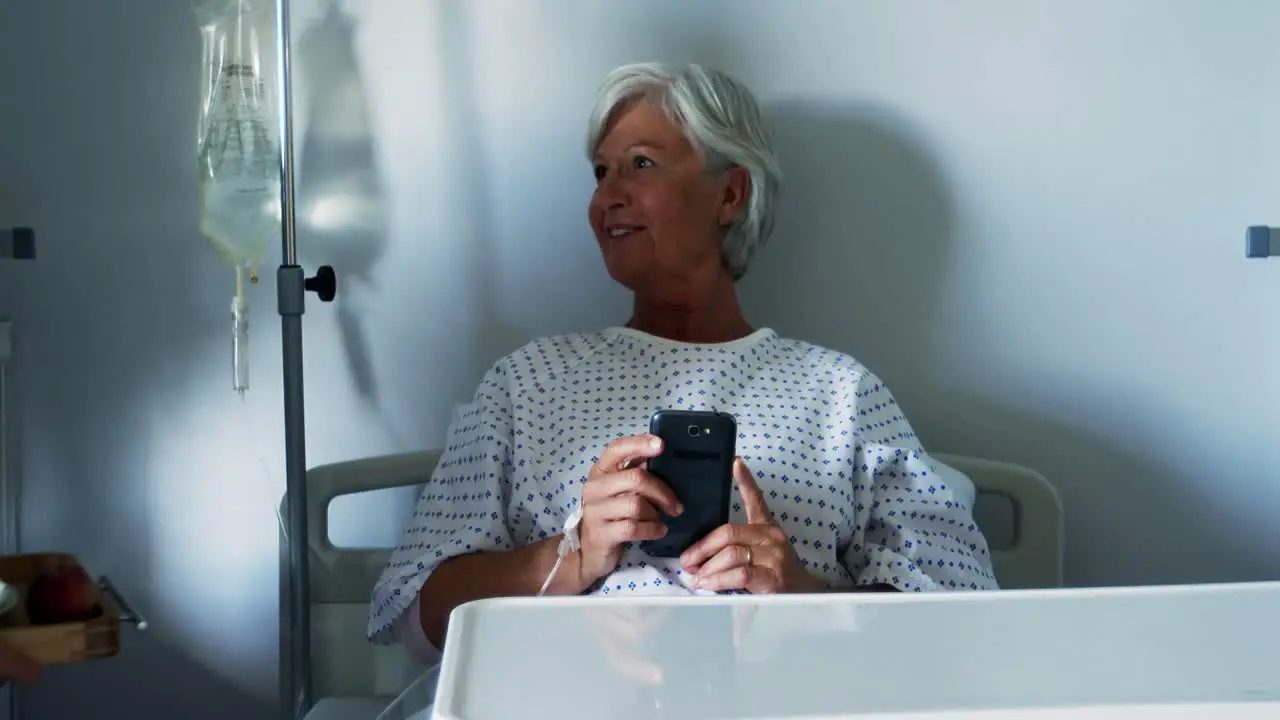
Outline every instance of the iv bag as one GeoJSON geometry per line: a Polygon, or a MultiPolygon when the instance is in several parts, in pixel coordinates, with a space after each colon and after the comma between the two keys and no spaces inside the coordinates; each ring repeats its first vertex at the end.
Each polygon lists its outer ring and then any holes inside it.
{"type": "Polygon", "coordinates": [[[276,138],[274,84],[263,79],[271,69],[265,65],[261,38],[270,36],[271,8],[262,0],[197,0],[195,7],[202,35],[202,86],[197,149],[200,196],[200,229],[235,271],[235,294],[231,305],[233,320],[233,388],[242,394],[248,389],[248,328],[249,306],[245,288],[246,274],[250,284],[257,282],[258,267],[267,250],[280,235],[280,156],[276,138]]]}
{"type": "Polygon", "coordinates": [[[203,36],[203,91],[199,129],[198,157],[201,200],[200,229],[238,273],[247,271],[253,282],[266,250],[280,237],[280,157],[276,139],[274,84],[264,80],[264,50],[261,39],[266,34],[264,24],[271,21],[270,7],[260,0],[203,0],[195,4],[203,36]]]}

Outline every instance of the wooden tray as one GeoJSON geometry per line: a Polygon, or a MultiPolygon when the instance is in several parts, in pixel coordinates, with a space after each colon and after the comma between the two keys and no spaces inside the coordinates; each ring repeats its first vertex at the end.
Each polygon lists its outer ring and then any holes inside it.
{"type": "Polygon", "coordinates": [[[19,592],[19,600],[14,608],[0,617],[0,641],[42,665],[71,663],[114,656],[120,649],[120,628],[123,612],[113,593],[105,592],[99,583],[94,583],[93,588],[101,613],[90,620],[53,624],[31,625],[26,610],[27,587],[37,576],[62,567],[81,565],[73,555],[55,553],[0,556],[0,580],[14,587],[19,592]]]}

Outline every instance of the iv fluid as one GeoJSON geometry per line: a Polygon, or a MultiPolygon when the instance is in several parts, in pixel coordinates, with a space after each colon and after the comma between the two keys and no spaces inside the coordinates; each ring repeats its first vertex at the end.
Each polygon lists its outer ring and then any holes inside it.
{"type": "Polygon", "coordinates": [[[202,107],[199,159],[201,200],[200,230],[211,240],[230,264],[248,269],[255,280],[258,264],[280,233],[280,172],[278,146],[273,138],[276,130],[270,86],[264,81],[259,26],[263,14],[260,5],[250,0],[223,0],[203,18],[206,95],[202,107]]]}
{"type": "Polygon", "coordinates": [[[248,322],[249,310],[244,278],[247,273],[250,283],[256,282],[258,266],[267,250],[280,235],[280,155],[275,141],[274,98],[264,76],[262,37],[268,36],[263,23],[272,19],[264,0],[196,0],[195,9],[200,22],[203,49],[201,110],[198,137],[198,160],[201,201],[200,229],[235,271],[235,294],[231,306],[233,321],[233,388],[243,396],[249,386],[248,322]]]}
{"type": "MultiPolygon", "coordinates": [[[[201,201],[201,230],[232,265],[248,267],[255,272],[269,246],[280,236],[280,186],[273,145],[260,123],[253,121],[237,121],[228,125],[239,128],[209,144],[202,154],[201,201]],[[271,153],[270,160],[259,156],[271,153]],[[263,153],[263,146],[270,149],[263,153]]],[[[211,129],[216,132],[221,128],[217,122],[211,124],[211,129]]]]}

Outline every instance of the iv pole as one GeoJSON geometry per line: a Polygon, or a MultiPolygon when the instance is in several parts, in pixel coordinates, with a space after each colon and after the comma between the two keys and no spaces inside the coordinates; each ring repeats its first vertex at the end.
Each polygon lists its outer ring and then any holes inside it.
{"type": "Polygon", "coordinates": [[[304,271],[297,263],[293,137],[293,106],[291,69],[289,0],[275,0],[280,143],[281,199],[281,239],[282,261],[277,273],[277,303],[281,321],[282,341],[286,488],[285,493],[288,560],[287,603],[289,649],[287,658],[288,678],[280,678],[287,689],[281,714],[286,718],[303,718],[313,705],[310,671],[311,633],[309,590],[310,580],[307,505],[302,328],[306,292],[315,292],[322,302],[331,302],[336,294],[336,275],[330,266],[320,266],[315,277],[304,279],[304,271]]]}

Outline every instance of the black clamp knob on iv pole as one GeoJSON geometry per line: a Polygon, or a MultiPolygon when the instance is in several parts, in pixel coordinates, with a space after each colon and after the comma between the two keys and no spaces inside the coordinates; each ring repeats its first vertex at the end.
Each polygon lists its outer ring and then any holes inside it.
{"type": "Polygon", "coordinates": [[[322,302],[330,302],[335,299],[337,290],[337,280],[335,271],[331,266],[323,265],[318,268],[315,276],[304,280],[304,289],[309,292],[314,292],[322,302]]]}

